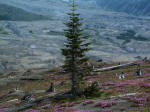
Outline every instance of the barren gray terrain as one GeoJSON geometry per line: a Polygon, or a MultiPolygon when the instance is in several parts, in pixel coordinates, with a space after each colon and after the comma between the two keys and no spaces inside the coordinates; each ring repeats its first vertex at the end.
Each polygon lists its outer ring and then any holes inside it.
{"type": "MultiPolygon", "coordinates": [[[[64,58],[61,54],[61,50],[60,50],[65,42],[65,39],[63,35],[63,31],[65,27],[63,23],[67,20],[65,13],[67,13],[69,8],[68,3],[60,1],[56,2],[52,1],[47,4],[43,2],[44,6],[39,4],[42,1],[38,1],[37,4],[32,5],[27,2],[11,1],[1,1],[1,2],[15,6],[19,6],[30,11],[37,13],[43,13],[46,15],[54,17],[50,20],[32,21],[0,21],[0,72],[7,70],[14,70],[32,68],[54,67],[62,64],[64,58]],[[47,8],[49,6],[53,6],[54,7],[47,8]],[[36,10],[38,7],[40,10],[36,10]],[[56,7],[61,5],[61,7],[56,7]],[[47,6],[46,8],[42,7],[47,6]],[[49,3],[55,4],[53,5],[49,3]],[[53,9],[54,11],[50,10],[53,9]]],[[[106,11],[102,9],[96,8],[88,8],[84,6],[80,6],[79,12],[81,13],[81,17],[84,18],[84,24],[85,32],[89,33],[91,37],[90,40],[92,43],[92,50],[88,54],[91,58],[97,60],[102,59],[105,61],[113,61],[117,62],[122,61],[131,61],[146,57],[150,57],[150,17],[137,16],[129,15],[125,13],[114,12],[110,11],[106,11]]],[[[89,7],[96,3],[89,0],[87,3],[89,7]]]]}

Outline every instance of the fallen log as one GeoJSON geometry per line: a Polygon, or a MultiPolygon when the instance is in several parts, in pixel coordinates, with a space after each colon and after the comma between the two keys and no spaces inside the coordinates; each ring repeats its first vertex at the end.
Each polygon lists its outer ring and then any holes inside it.
{"type": "Polygon", "coordinates": [[[35,81],[44,80],[44,78],[20,78],[20,80],[29,81],[35,81]]]}
{"type": "Polygon", "coordinates": [[[23,110],[27,109],[34,106],[35,104],[36,103],[32,103],[30,104],[26,104],[13,109],[11,109],[5,112],[19,112],[23,110]]]}
{"type": "Polygon", "coordinates": [[[12,99],[14,100],[10,100],[5,103],[11,103],[20,101],[17,99],[12,99]]]}
{"type": "Polygon", "coordinates": [[[2,107],[7,105],[7,106],[18,103],[20,101],[17,99],[12,99],[14,100],[5,101],[7,102],[0,103],[0,108],[2,108],[2,107]]]}
{"type": "Polygon", "coordinates": [[[119,69],[131,66],[137,65],[138,64],[132,62],[130,63],[124,64],[115,66],[102,68],[94,69],[93,72],[101,72],[113,70],[119,69]]]}
{"type": "Polygon", "coordinates": [[[40,109],[45,109],[51,106],[51,104],[47,104],[45,105],[37,108],[40,109]]]}
{"type": "Polygon", "coordinates": [[[54,94],[49,94],[38,98],[34,100],[29,102],[29,103],[16,107],[17,108],[10,109],[4,112],[19,112],[32,107],[38,104],[42,101],[46,99],[54,97],[56,94],[57,93],[52,93],[54,94]]]}
{"type": "Polygon", "coordinates": [[[120,97],[121,98],[130,96],[134,96],[138,94],[142,94],[140,93],[126,93],[128,94],[124,94],[116,96],[111,96],[111,98],[115,98],[120,97]]]}

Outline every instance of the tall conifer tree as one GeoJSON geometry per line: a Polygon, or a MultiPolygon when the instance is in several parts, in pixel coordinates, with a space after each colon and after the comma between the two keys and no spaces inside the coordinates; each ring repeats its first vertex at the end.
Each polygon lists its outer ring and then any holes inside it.
{"type": "Polygon", "coordinates": [[[78,13],[76,13],[76,7],[75,2],[76,1],[72,0],[72,6],[71,13],[68,13],[69,17],[69,21],[64,24],[67,26],[67,29],[63,31],[65,31],[65,36],[67,39],[67,41],[65,45],[64,49],[62,49],[62,53],[65,57],[65,61],[64,68],[71,73],[71,84],[72,82],[71,92],[74,96],[78,96],[80,93],[80,83],[82,79],[88,70],[86,66],[84,66],[88,59],[85,54],[87,52],[91,49],[88,47],[90,44],[87,39],[90,37],[88,36],[83,34],[82,24],[81,21],[82,20],[79,16],[81,15],[78,13]]]}

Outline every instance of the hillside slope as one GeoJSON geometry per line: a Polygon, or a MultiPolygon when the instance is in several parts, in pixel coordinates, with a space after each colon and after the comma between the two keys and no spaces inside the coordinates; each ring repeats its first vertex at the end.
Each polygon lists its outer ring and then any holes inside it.
{"type": "MultiPolygon", "coordinates": [[[[128,67],[120,69],[112,70],[103,72],[93,73],[84,77],[84,83],[81,84],[82,90],[89,88],[84,97],[78,98],[72,98],[70,94],[61,95],[70,90],[71,84],[70,79],[70,75],[67,73],[61,73],[62,69],[61,67],[50,69],[31,69],[24,72],[11,72],[7,74],[0,76],[0,102],[1,107],[0,108],[0,112],[14,112],[13,110],[15,109],[21,112],[138,112],[149,112],[150,102],[149,97],[150,99],[150,62],[138,61],[134,63],[140,63],[142,71],[144,72],[142,76],[137,76],[133,75],[137,70],[137,66],[128,67]],[[45,92],[50,86],[50,82],[54,82],[55,92],[45,92]],[[120,80],[119,77],[120,72],[124,72],[125,76],[124,80],[120,80]],[[92,84],[96,83],[99,87],[96,89],[90,89],[92,84]],[[26,94],[30,97],[28,99],[22,100],[26,94]],[[94,92],[97,95],[93,95],[94,92]],[[58,96],[63,95],[60,97],[58,96]],[[98,91],[99,89],[100,93],[98,91]]],[[[110,67],[117,64],[115,63],[92,63],[98,65],[95,67],[101,66],[106,67],[110,67]]]]}
{"type": "Polygon", "coordinates": [[[115,11],[124,12],[136,15],[150,15],[150,1],[148,0],[97,0],[97,2],[100,6],[101,7],[105,9],[113,10],[115,11]]]}
{"type": "MultiPolygon", "coordinates": [[[[63,31],[65,28],[63,22],[66,22],[67,17],[66,13],[69,12],[69,3],[58,0],[27,0],[23,1],[19,0],[0,0],[0,3],[7,4],[14,7],[18,7],[12,15],[13,18],[15,13],[17,18],[19,16],[29,19],[29,17],[25,16],[20,16],[24,13],[19,11],[19,8],[35,14],[44,14],[49,15],[53,18],[49,21],[0,21],[0,72],[19,69],[36,68],[41,68],[46,67],[51,68],[63,64],[64,57],[61,54],[60,50],[63,46],[65,39],[63,35],[63,31]]],[[[150,58],[150,37],[150,19],[146,17],[139,17],[118,12],[108,11],[103,10],[95,4],[96,0],[78,0],[77,4],[79,4],[78,11],[84,19],[83,23],[86,32],[88,32],[91,36],[90,40],[92,43],[91,48],[93,49],[88,54],[92,59],[97,60],[102,59],[105,61],[113,61],[117,62],[126,61],[134,61],[138,59],[142,59],[146,57],[150,58]],[[91,8],[93,6],[96,8],[91,8]]],[[[11,10],[7,6],[7,11],[9,14],[11,10]]],[[[0,10],[0,14],[2,15],[5,11],[0,10]]],[[[119,2],[119,0],[114,0],[117,5],[119,2]]],[[[110,3],[115,4],[111,2],[107,2],[110,3]]]]}
{"type": "MultiPolygon", "coordinates": [[[[140,15],[149,16],[150,14],[150,1],[148,0],[76,0],[76,3],[79,4],[80,8],[89,9],[97,8],[101,8],[106,10],[110,10],[120,12],[124,12],[135,15],[140,15]]],[[[68,2],[71,2],[71,0],[35,0],[28,0],[24,1],[14,0],[13,1],[9,0],[4,0],[6,1],[0,1],[0,3],[8,4],[17,7],[22,8],[30,12],[32,12],[40,14],[51,14],[58,15],[58,16],[62,15],[62,13],[66,12],[68,6],[68,2]]]]}
{"type": "Polygon", "coordinates": [[[0,20],[6,20],[19,21],[17,20],[21,21],[25,21],[38,20],[48,19],[48,18],[41,15],[39,15],[32,13],[26,11],[20,8],[17,8],[9,5],[1,4],[0,5],[0,20]]]}

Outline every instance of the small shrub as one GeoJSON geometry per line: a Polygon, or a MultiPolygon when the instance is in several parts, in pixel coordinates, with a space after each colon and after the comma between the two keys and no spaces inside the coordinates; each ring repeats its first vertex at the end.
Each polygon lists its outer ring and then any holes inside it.
{"type": "Polygon", "coordinates": [[[51,68],[53,69],[49,69],[48,72],[58,72],[59,71],[58,68],[51,68]]]}
{"type": "Polygon", "coordinates": [[[0,34],[9,35],[9,32],[3,31],[4,32],[0,32],[2,33],[0,34]]]}
{"type": "Polygon", "coordinates": [[[135,103],[130,106],[132,107],[138,107],[140,106],[136,103],[135,103]]]}
{"type": "Polygon", "coordinates": [[[98,86],[93,84],[92,85],[88,87],[85,89],[83,95],[84,93],[85,97],[100,97],[101,95],[101,93],[98,86]]]}
{"type": "Polygon", "coordinates": [[[113,96],[113,93],[111,92],[103,92],[102,95],[104,97],[108,97],[113,96]]]}
{"type": "Polygon", "coordinates": [[[79,99],[71,95],[66,96],[68,95],[59,95],[61,96],[57,96],[52,100],[55,102],[59,102],[64,103],[76,101],[79,99]]]}
{"type": "Polygon", "coordinates": [[[33,31],[31,30],[29,30],[29,33],[33,34],[33,31]]]}

